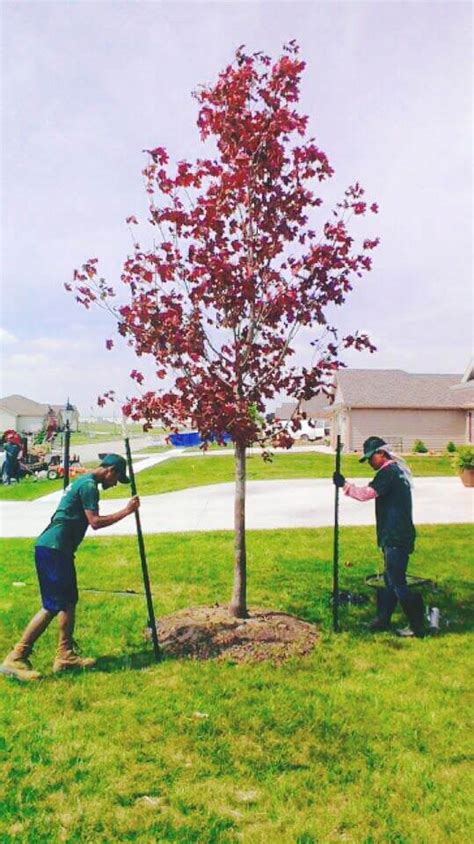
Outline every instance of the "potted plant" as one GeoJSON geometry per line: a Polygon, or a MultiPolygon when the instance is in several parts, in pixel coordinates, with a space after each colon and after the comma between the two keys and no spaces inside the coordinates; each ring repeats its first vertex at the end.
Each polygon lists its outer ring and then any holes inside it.
{"type": "Polygon", "coordinates": [[[474,446],[469,445],[459,447],[455,459],[455,463],[458,469],[463,484],[467,487],[474,487],[474,446]]]}

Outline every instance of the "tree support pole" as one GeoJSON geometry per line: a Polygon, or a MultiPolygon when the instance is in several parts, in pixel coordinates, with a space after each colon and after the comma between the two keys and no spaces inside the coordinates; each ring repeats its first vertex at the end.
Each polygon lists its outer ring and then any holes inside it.
{"type": "MultiPolygon", "coordinates": [[[[155,617],[152,598],[147,563],[139,510],[135,510],[135,514],[137,537],[141,563],[142,572],[148,611],[148,625],[151,627],[154,655],[156,662],[160,661],[161,657],[157,634],[155,617]]],[[[129,439],[128,437],[124,437],[129,476],[131,483],[131,492],[132,496],[136,496],[137,492],[129,439]]]]}
{"type": "MultiPolygon", "coordinates": [[[[334,632],[340,632],[339,615],[339,487],[335,486],[335,505],[334,528],[333,566],[333,591],[332,595],[333,601],[333,628],[334,632]]],[[[337,435],[335,473],[340,473],[341,459],[341,438],[339,434],[337,435]]]]}

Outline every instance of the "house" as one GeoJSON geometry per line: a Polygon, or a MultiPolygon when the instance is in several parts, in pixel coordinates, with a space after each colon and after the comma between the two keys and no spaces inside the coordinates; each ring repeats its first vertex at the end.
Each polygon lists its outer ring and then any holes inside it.
{"type": "Polygon", "coordinates": [[[45,421],[49,410],[49,405],[37,402],[20,395],[11,395],[0,399],[0,432],[10,429],[14,429],[19,433],[35,433],[43,429],[45,425],[45,421]]]}
{"type": "MultiPolygon", "coordinates": [[[[302,402],[301,407],[301,411],[305,413],[307,417],[313,420],[329,420],[331,416],[331,409],[330,405],[331,397],[323,393],[321,393],[307,401],[302,402]]],[[[286,421],[291,419],[297,406],[297,402],[285,402],[275,409],[275,418],[286,421]]]]}
{"type": "MultiPolygon", "coordinates": [[[[50,408],[57,422],[58,430],[62,430],[65,426],[65,419],[64,417],[65,405],[50,405],[50,408]]],[[[76,407],[71,405],[72,409],[70,428],[71,431],[79,431],[79,413],[76,407]]]]}
{"type": "MultiPolygon", "coordinates": [[[[62,429],[64,425],[63,413],[64,406],[40,403],[20,395],[11,395],[0,399],[0,432],[11,429],[23,434],[36,433],[46,428],[49,420],[54,419],[57,429],[62,429]]],[[[75,407],[71,430],[78,430],[79,420],[79,415],[75,407]]]]}
{"type": "Polygon", "coordinates": [[[474,357],[467,368],[460,383],[454,385],[451,389],[459,402],[461,407],[465,410],[466,414],[465,443],[474,443],[474,357]]]}
{"type": "MultiPolygon", "coordinates": [[[[329,405],[330,399],[326,394],[321,393],[310,400],[301,403],[301,410],[311,422],[302,421],[300,430],[294,434],[296,438],[309,440],[320,439],[329,435],[330,429],[331,409],[329,405]]],[[[290,421],[297,406],[297,402],[286,402],[275,409],[275,418],[282,421],[286,422],[290,421]]]]}
{"type": "Polygon", "coordinates": [[[346,451],[361,450],[365,438],[374,434],[382,437],[398,451],[411,451],[416,440],[421,439],[429,449],[443,450],[449,441],[459,444],[472,442],[474,402],[474,366],[470,365],[463,376],[459,374],[414,374],[398,369],[340,369],[335,375],[335,391],[331,411],[331,443],[334,447],[339,432],[346,451]]]}

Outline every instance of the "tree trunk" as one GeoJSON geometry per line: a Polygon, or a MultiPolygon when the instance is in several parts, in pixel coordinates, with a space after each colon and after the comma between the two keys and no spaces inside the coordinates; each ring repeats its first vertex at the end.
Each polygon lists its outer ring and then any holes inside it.
{"type": "Polygon", "coordinates": [[[241,618],[247,617],[246,595],[246,548],[245,525],[245,496],[246,474],[246,446],[236,442],[234,455],[235,459],[235,490],[234,523],[235,528],[234,579],[233,592],[229,611],[233,616],[241,618]]]}

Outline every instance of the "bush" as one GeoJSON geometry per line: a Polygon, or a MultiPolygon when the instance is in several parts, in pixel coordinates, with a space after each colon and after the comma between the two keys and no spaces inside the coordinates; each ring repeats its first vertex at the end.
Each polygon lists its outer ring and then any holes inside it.
{"type": "Polygon", "coordinates": [[[447,444],[446,449],[447,452],[451,454],[455,453],[456,451],[456,446],[454,442],[453,441],[449,441],[447,444]]]}
{"type": "Polygon", "coordinates": [[[428,453],[428,449],[424,443],[424,442],[418,439],[416,439],[413,448],[413,453],[424,453],[422,454],[428,453]]]}
{"type": "Polygon", "coordinates": [[[474,446],[470,445],[462,446],[457,450],[456,458],[455,460],[457,468],[461,471],[472,469],[474,469],[474,446]]]}

